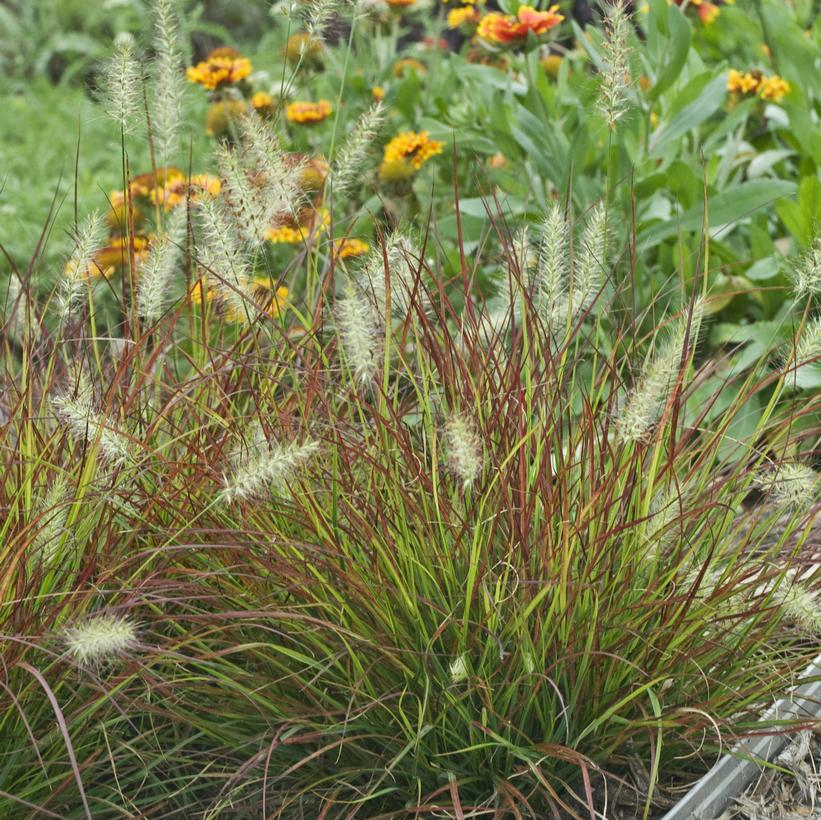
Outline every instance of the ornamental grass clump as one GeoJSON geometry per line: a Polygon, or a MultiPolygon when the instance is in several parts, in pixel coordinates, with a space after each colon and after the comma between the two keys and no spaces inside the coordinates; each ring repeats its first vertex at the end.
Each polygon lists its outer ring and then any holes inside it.
{"type": "MultiPolygon", "coordinates": [[[[701,368],[692,355],[705,303],[693,299],[639,337],[616,304],[619,236],[608,236],[597,208],[573,238],[569,206],[558,205],[544,217],[541,241],[507,240],[499,290],[516,296],[490,338],[483,330],[487,307],[469,278],[448,279],[427,247],[400,230],[383,238],[365,261],[317,262],[324,286],[267,325],[233,322],[228,312],[204,311],[188,334],[177,303],[160,299],[166,320],[147,325],[117,352],[63,325],[36,349],[52,366],[26,369],[8,352],[5,378],[15,385],[11,421],[0,428],[3,452],[24,448],[0,490],[9,548],[0,575],[9,641],[7,685],[18,700],[0,712],[7,747],[14,750],[3,791],[60,816],[85,796],[90,812],[218,814],[233,806],[281,816],[343,814],[356,805],[363,817],[428,811],[582,816],[603,809],[594,795],[629,778],[629,759],[640,759],[651,776],[634,798],[652,807],[661,778],[681,773],[683,756],[714,751],[757,720],[759,707],[807,664],[817,648],[807,641],[819,581],[809,572],[790,578],[790,557],[802,550],[818,500],[813,479],[757,445],[768,440],[789,452],[806,444],[777,400],[767,402],[753,434],[728,449],[725,433],[753,396],[787,388],[786,372],[744,382],[743,395],[710,413],[725,384],[705,398],[701,368]],[[101,595],[109,612],[137,607],[152,650],[140,653],[133,620],[99,614],[101,595]],[[55,688],[71,716],[65,734],[53,735],[55,710],[36,675],[55,688]],[[78,389],[66,393],[63,356],[68,343],[83,366],[78,389]],[[96,467],[95,451],[106,466],[140,464],[126,484],[96,467]],[[76,664],[110,668],[105,676],[76,676],[76,664]],[[58,473],[72,493],[45,493],[58,473]],[[69,737],[78,768],[63,765],[69,737]],[[91,382],[105,398],[105,413],[94,404],[91,382]],[[53,634],[61,634],[68,653],[53,652],[53,634]]],[[[189,240],[176,246],[179,271],[200,265],[214,287],[252,286],[262,271],[220,196],[193,202],[189,240]]]]}

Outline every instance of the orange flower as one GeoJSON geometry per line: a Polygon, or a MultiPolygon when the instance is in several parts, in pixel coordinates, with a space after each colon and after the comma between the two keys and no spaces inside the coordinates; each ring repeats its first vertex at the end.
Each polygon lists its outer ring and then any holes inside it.
{"type": "Polygon", "coordinates": [[[417,0],[386,0],[387,4],[392,7],[397,8],[407,7],[415,4],[417,0]]]}
{"type": "Polygon", "coordinates": [[[405,58],[397,61],[393,67],[393,73],[395,77],[403,77],[409,71],[413,71],[420,75],[427,74],[427,68],[421,61],[411,58],[405,58]]]}
{"type": "Polygon", "coordinates": [[[525,40],[530,32],[538,36],[544,34],[564,20],[564,16],[558,13],[559,5],[555,5],[546,11],[538,11],[530,6],[524,5],[519,7],[517,16],[507,15],[497,12],[490,12],[480,20],[477,34],[480,38],[489,42],[506,44],[525,40]]]}
{"type": "Polygon", "coordinates": [[[230,56],[214,55],[213,53],[206,60],[188,68],[186,74],[187,78],[192,82],[203,85],[206,89],[211,90],[236,83],[250,75],[252,68],[250,61],[246,58],[230,56]]]}
{"type": "Polygon", "coordinates": [[[720,10],[718,6],[710,2],[702,2],[698,8],[698,14],[701,22],[705,25],[711,24],[716,20],[720,13],[720,10]]]}
{"type": "Polygon", "coordinates": [[[288,105],[286,109],[286,120],[299,124],[311,125],[322,121],[328,117],[332,112],[332,105],[326,100],[321,100],[318,102],[295,102],[288,105]]]}

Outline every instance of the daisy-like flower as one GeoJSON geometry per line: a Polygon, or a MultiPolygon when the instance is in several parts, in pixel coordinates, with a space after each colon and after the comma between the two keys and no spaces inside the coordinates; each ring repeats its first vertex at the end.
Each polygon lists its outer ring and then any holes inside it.
{"type": "Polygon", "coordinates": [[[213,90],[237,83],[249,76],[252,70],[251,62],[246,58],[229,53],[225,54],[219,50],[213,53],[205,60],[187,69],[186,75],[189,81],[201,85],[208,90],[213,90]]]}
{"type": "Polygon", "coordinates": [[[408,131],[401,133],[392,139],[384,149],[383,162],[380,168],[380,177],[385,181],[396,181],[410,176],[420,169],[425,162],[432,157],[442,153],[444,145],[441,141],[431,140],[427,131],[419,132],[408,131]]]}
{"type": "Polygon", "coordinates": [[[448,28],[453,29],[457,29],[465,25],[477,24],[481,16],[479,11],[472,5],[465,6],[452,9],[448,12],[447,19],[448,28]]]}
{"type": "Polygon", "coordinates": [[[564,20],[564,16],[558,13],[559,5],[552,6],[546,11],[539,11],[530,6],[523,5],[519,8],[516,16],[495,12],[488,13],[480,20],[477,33],[479,38],[488,42],[502,44],[519,43],[525,40],[530,33],[539,36],[545,34],[564,20]]]}
{"type": "Polygon", "coordinates": [[[303,125],[310,125],[318,123],[326,119],[332,112],[332,107],[330,102],[326,100],[321,100],[317,102],[293,102],[286,107],[286,119],[291,122],[303,125]]]}
{"type": "Polygon", "coordinates": [[[353,258],[361,256],[369,252],[370,248],[369,244],[361,240],[354,238],[343,238],[334,241],[334,252],[338,259],[342,259],[353,258]]]}
{"type": "Polygon", "coordinates": [[[204,195],[215,197],[221,192],[221,182],[218,177],[207,174],[195,174],[188,181],[182,176],[176,177],[168,181],[166,185],[154,188],[149,193],[149,198],[152,204],[161,204],[165,210],[170,210],[189,199],[194,203],[200,197],[204,195]]]}

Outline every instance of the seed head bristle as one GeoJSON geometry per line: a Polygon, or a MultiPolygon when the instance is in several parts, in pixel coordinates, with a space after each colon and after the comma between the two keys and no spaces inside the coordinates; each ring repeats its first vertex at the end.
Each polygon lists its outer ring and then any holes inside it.
{"type": "Polygon", "coordinates": [[[605,35],[602,49],[604,62],[599,93],[598,107],[604,115],[610,128],[615,129],[617,123],[626,113],[628,101],[628,92],[631,84],[629,35],[632,27],[625,0],[615,0],[606,9],[605,35]]]}
{"type": "Polygon", "coordinates": [[[333,192],[335,196],[342,196],[349,191],[357,179],[384,119],[384,110],[380,101],[363,113],[359,118],[351,132],[341,147],[334,162],[332,169],[333,192]]]}
{"type": "Polygon", "coordinates": [[[646,437],[661,415],[682,367],[682,357],[686,363],[695,345],[703,314],[703,304],[700,299],[694,307],[691,324],[686,316],[681,318],[666,338],[659,343],[654,354],[645,365],[636,386],[630,393],[618,419],[617,426],[619,438],[625,442],[636,442],[646,437]],[[688,349],[684,349],[686,340],[688,349]]]}
{"type": "Polygon", "coordinates": [[[173,282],[185,237],[187,214],[185,208],[179,207],[171,211],[165,229],[157,233],[152,241],[146,258],[141,267],[137,293],[137,302],[140,315],[146,322],[153,323],[162,315],[168,302],[170,288],[173,282]]]}
{"type": "Polygon", "coordinates": [[[106,113],[119,124],[123,134],[132,133],[135,129],[138,113],[140,109],[142,76],[139,62],[136,57],[132,43],[129,39],[119,38],[114,46],[114,53],[107,66],[103,78],[104,99],[106,113]]]}
{"type": "Polygon", "coordinates": [[[94,665],[117,658],[133,650],[138,641],[137,631],[133,622],[127,618],[110,615],[97,615],[82,623],[64,630],[63,637],[67,649],[77,662],[83,665],[94,665]]]}
{"type": "Polygon", "coordinates": [[[451,469],[457,477],[461,480],[463,489],[468,489],[480,475],[483,467],[482,444],[474,425],[464,414],[458,413],[451,416],[447,421],[445,427],[445,451],[451,469]]]}
{"type": "Polygon", "coordinates": [[[347,280],[344,294],[337,302],[335,308],[335,322],[344,353],[355,380],[363,386],[371,383],[379,371],[382,358],[382,335],[378,318],[368,297],[352,280],[347,280]]]}
{"type": "Polygon", "coordinates": [[[283,492],[288,482],[296,472],[318,449],[318,442],[308,441],[302,444],[288,443],[269,443],[258,425],[249,437],[249,441],[238,448],[233,455],[233,471],[224,477],[224,485],[219,497],[222,502],[229,503],[253,499],[272,489],[277,492],[283,492]]]}
{"type": "Polygon", "coordinates": [[[153,88],[153,138],[159,166],[171,165],[171,158],[175,151],[178,134],[182,120],[182,101],[184,96],[183,65],[179,42],[177,18],[172,0],[155,0],[153,9],[154,13],[155,49],[153,88]]]}
{"type": "Polygon", "coordinates": [[[767,471],[756,477],[754,484],[766,494],[770,503],[786,512],[794,512],[807,509],[813,505],[819,496],[819,476],[813,468],[805,464],[794,462],[785,462],[767,471]]]}

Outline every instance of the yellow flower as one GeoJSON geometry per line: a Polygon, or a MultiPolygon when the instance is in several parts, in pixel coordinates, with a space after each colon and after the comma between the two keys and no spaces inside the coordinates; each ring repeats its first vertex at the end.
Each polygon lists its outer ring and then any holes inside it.
{"type": "Polygon", "coordinates": [[[236,125],[240,118],[247,113],[247,107],[244,100],[222,100],[212,104],[207,111],[205,127],[206,135],[219,137],[228,135],[236,125]]]}
{"type": "Polygon", "coordinates": [[[297,33],[289,37],[283,51],[286,60],[291,63],[298,63],[301,59],[309,61],[317,61],[322,55],[324,48],[322,41],[306,33],[301,33],[297,33]]]}
{"type": "Polygon", "coordinates": [[[399,8],[411,6],[415,4],[417,0],[386,0],[388,5],[395,8],[399,8]]]}
{"type": "Polygon", "coordinates": [[[503,153],[499,152],[488,158],[487,163],[490,168],[497,169],[503,168],[508,163],[503,153]]]}
{"type": "Polygon", "coordinates": [[[385,96],[385,91],[383,87],[378,85],[371,88],[371,92],[372,98],[376,101],[380,101],[384,100],[385,96]]]}
{"type": "Polygon", "coordinates": [[[464,25],[477,23],[480,18],[480,13],[474,6],[469,5],[452,9],[448,12],[447,19],[448,28],[453,29],[457,29],[464,25]]]}
{"type": "Polygon", "coordinates": [[[255,277],[252,283],[254,291],[255,299],[261,311],[273,318],[278,317],[286,303],[289,293],[289,289],[284,286],[280,286],[274,291],[271,285],[271,281],[266,277],[255,277]]]}
{"type": "Polygon", "coordinates": [[[190,301],[192,305],[202,305],[204,300],[206,305],[210,305],[216,297],[216,291],[206,285],[207,284],[200,278],[192,287],[188,294],[190,301]]]}
{"type": "Polygon", "coordinates": [[[298,224],[283,224],[272,226],[266,233],[266,239],[273,243],[280,244],[297,244],[307,240],[314,232],[325,230],[330,226],[330,212],[324,208],[319,211],[309,208],[300,214],[298,224]]]}
{"type": "Polygon", "coordinates": [[[393,67],[393,72],[394,76],[401,78],[409,71],[415,71],[418,75],[423,75],[427,74],[427,69],[421,61],[411,58],[397,60],[393,67]]]}
{"type": "Polygon", "coordinates": [[[321,100],[318,102],[295,102],[288,105],[286,109],[286,119],[291,122],[308,125],[318,123],[327,118],[332,112],[332,105],[326,100],[321,100]]]}
{"type": "Polygon", "coordinates": [[[236,83],[249,76],[252,70],[252,66],[248,58],[217,55],[212,54],[206,60],[188,68],[186,74],[187,78],[192,82],[199,84],[210,90],[236,83]]]}
{"type": "Polygon", "coordinates": [[[728,74],[727,89],[732,92],[746,94],[757,94],[761,99],[778,103],[791,89],[790,84],[777,74],[765,78],[758,69],[743,74],[735,69],[731,69],[728,74]]]}
{"type": "Polygon", "coordinates": [[[384,150],[383,160],[387,163],[393,163],[399,161],[405,161],[415,170],[419,170],[426,161],[434,156],[442,153],[444,145],[442,142],[430,139],[427,131],[418,132],[408,131],[401,133],[392,139],[386,146],[384,150]]]}
{"type": "Polygon", "coordinates": [[[194,202],[203,195],[214,197],[220,193],[221,187],[221,182],[219,178],[208,174],[198,174],[192,176],[187,182],[182,175],[169,179],[165,185],[152,188],[149,194],[150,201],[154,204],[162,204],[165,210],[170,210],[189,199],[194,202]]]}
{"type": "Polygon", "coordinates": [[[789,83],[781,77],[777,75],[772,76],[761,80],[758,92],[761,98],[765,100],[769,100],[778,103],[791,89],[789,83]]]}
{"type": "Polygon", "coordinates": [[[748,72],[743,74],[735,69],[731,69],[728,74],[727,87],[728,91],[738,93],[753,93],[757,91],[761,80],[761,76],[759,72],[748,72]]]}
{"type": "Polygon", "coordinates": [[[251,107],[261,116],[266,117],[273,115],[275,105],[273,96],[263,91],[260,91],[253,94],[250,100],[251,107]]]}
{"type": "Polygon", "coordinates": [[[361,256],[367,253],[370,249],[369,244],[361,240],[354,238],[343,238],[335,241],[334,246],[334,251],[336,256],[341,259],[351,258],[361,256]]]}

